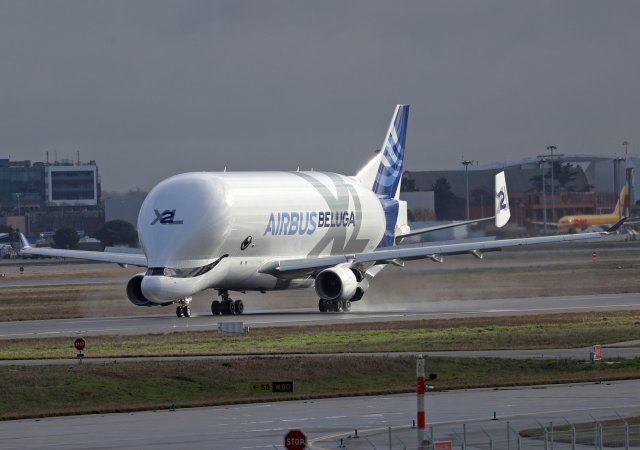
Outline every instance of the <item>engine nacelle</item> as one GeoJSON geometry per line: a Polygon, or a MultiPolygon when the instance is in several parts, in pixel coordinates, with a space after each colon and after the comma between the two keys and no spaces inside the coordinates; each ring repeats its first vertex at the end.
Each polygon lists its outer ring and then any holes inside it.
{"type": "Polygon", "coordinates": [[[144,277],[145,273],[140,273],[133,276],[128,282],[126,288],[127,297],[134,305],[139,306],[153,306],[158,304],[152,302],[143,296],[142,289],[141,290],[142,281],[144,277]]]}
{"type": "Polygon", "coordinates": [[[321,299],[328,300],[345,300],[356,301],[361,299],[364,293],[369,287],[368,281],[361,272],[345,267],[333,267],[322,271],[317,276],[315,282],[315,289],[317,294],[321,299]]]}

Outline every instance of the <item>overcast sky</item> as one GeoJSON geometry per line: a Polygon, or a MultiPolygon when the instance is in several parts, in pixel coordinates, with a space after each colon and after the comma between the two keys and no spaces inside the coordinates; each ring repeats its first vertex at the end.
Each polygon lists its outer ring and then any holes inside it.
{"type": "Polygon", "coordinates": [[[149,189],[163,178],[179,172],[207,170],[294,170],[298,167],[354,174],[380,146],[396,103],[411,104],[405,169],[411,170],[459,168],[462,156],[485,163],[536,156],[552,143],[563,153],[622,155],[624,139],[631,143],[629,150],[640,153],[640,2],[634,1],[356,1],[122,1],[0,0],[0,158],[45,160],[47,151],[61,159],[97,160],[105,190],[149,189]]]}

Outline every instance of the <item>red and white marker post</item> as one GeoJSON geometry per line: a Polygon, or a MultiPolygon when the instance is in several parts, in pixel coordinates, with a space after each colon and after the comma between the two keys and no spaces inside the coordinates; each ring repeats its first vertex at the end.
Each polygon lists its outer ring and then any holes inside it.
{"type": "Polygon", "coordinates": [[[425,436],[426,419],[425,410],[425,379],[424,360],[422,355],[418,355],[417,362],[417,382],[416,386],[417,398],[417,430],[418,444],[422,446],[425,436]]]}

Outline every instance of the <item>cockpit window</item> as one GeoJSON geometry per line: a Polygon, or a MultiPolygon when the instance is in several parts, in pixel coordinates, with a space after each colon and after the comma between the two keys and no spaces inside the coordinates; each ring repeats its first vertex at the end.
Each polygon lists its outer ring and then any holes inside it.
{"type": "Polygon", "coordinates": [[[162,276],[174,278],[193,278],[205,274],[214,268],[222,259],[229,255],[225,255],[209,264],[204,266],[194,268],[178,269],[163,267],[149,267],[145,275],[148,276],[162,276]]]}

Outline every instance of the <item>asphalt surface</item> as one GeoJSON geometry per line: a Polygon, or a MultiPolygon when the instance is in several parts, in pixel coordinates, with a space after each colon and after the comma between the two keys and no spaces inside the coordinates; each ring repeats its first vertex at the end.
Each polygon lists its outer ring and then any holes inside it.
{"type": "MultiPolygon", "coordinates": [[[[0,449],[218,449],[222,450],[283,449],[284,435],[291,429],[301,429],[306,434],[310,449],[336,449],[342,438],[349,449],[370,448],[389,448],[388,427],[392,427],[393,448],[417,448],[416,430],[410,427],[416,416],[416,396],[409,394],[385,396],[342,398],[289,402],[276,402],[220,407],[183,409],[155,411],[119,414],[77,416],[0,422],[0,449]],[[357,428],[360,439],[352,439],[357,428]]],[[[467,449],[488,448],[490,438],[505,447],[507,420],[511,428],[511,448],[515,448],[515,430],[539,427],[538,422],[548,424],[580,423],[613,418],[618,414],[628,417],[640,415],[640,380],[605,383],[541,386],[519,388],[466,390],[428,393],[426,399],[427,423],[434,428],[434,440],[453,439],[455,448],[460,448],[460,440],[463,433],[462,424],[466,422],[467,449]],[[497,420],[491,420],[495,411],[497,420]]],[[[523,442],[523,448],[530,448],[531,442],[523,442]]],[[[541,448],[542,442],[535,442],[536,448],[541,448]]]]}
{"type": "Polygon", "coordinates": [[[640,308],[640,293],[621,294],[482,300],[468,300],[410,303],[385,309],[365,304],[361,305],[355,304],[350,313],[323,313],[307,308],[299,308],[294,311],[282,310],[257,311],[235,316],[213,316],[209,314],[196,315],[189,318],[175,317],[174,308],[164,308],[165,315],[65,319],[33,321],[0,322],[0,339],[90,335],[163,333],[175,331],[206,330],[217,332],[219,323],[239,321],[250,328],[261,327],[341,323],[354,323],[463,317],[525,315],[558,312],[595,310],[604,312],[609,309],[640,308]]]}

